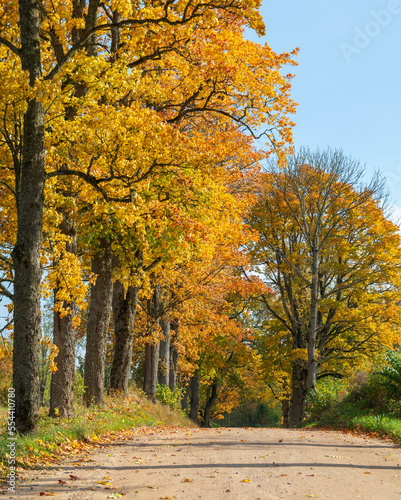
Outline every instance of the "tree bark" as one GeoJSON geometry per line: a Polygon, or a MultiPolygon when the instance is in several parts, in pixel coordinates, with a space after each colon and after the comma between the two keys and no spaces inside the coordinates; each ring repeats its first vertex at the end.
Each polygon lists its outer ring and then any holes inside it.
{"type": "Polygon", "coordinates": [[[212,426],[211,421],[211,411],[217,399],[218,393],[218,380],[215,378],[212,383],[212,385],[208,387],[204,412],[203,419],[203,426],[209,428],[212,426]]]}
{"type": "Polygon", "coordinates": [[[134,326],[138,300],[139,287],[129,287],[125,296],[125,291],[121,282],[117,281],[114,283],[113,298],[113,315],[115,339],[114,354],[110,377],[110,392],[115,393],[117,392],[126,394],[128,390],[128,384],[132,360],[132,349],[134,334],[134,326]]]}
{"type": "Polygon", "coordinates": [[[289,412],[289,427],[296,427],[301,423],[305,416],[305,412],[304,407],[305,403],[306,391],[305,385],[307,374],[307,370],[301,366],[296,363],[293,368],[292,377],[292,389],[289,412]]]}
{"type": "Polygon", "coordinates": [[[74,389],[75,367],[75,331],[72,322],[72,316],[69,314],[62,318],[59,312],[55,311],[54,316],[54,343],[59,349],[58,355],[55,359],[57,366],[57,371],[52,374],[50,392],[50,408],[49,415],[53,417],[70,418],[74,417],[74,389]]]}
{"type": "Polygon", "coordinates": [[[317,371],[316,348],[317,331],[318,321],[318,263],[319,255],[317,250],[313,247],[312,252],[312,260],[311,271],[312,275],[311,286],[310,320],[310,325],[307,348],[308,356],[307,392],[307,394],[316,387],[317,371]]]}
{"type": "MultiPolygon", "coordinates": [[[[37,429],[40,403],[40,344],[41,332],[40,287],[41,276],[40,253],[42,236],[45,171],[44,166],[45,147],[44,142],[44,129],[45,121],[43,104],[38,100],[33,98],[29,103],[24,117],[22,161],[20,176],[16,171],[17,204],[18,220],[16,244],[11,254],[14,266],[14,339],[13,362],[13,386],[15,390],[15,428],[23,434],[37,429]]],[[[28,71],[30,87],[34,85],[36,80],[41,77],[40,18],[40,3],[35,0],[19,0],[21,45],[20,53],[23,70],[28,71]]]]}
{"type": "Polygon", "coordinates": [[[282,409],[282,414],[283,420],[282,427],[285,428],[289,428],[290,426],[289,419],[290,401],[287,399],[285,399],[281,401],[282,409]]]}
{"type": "Polygon", "coordinates": [[[175,391],[177,384],[177,379],[178,365],[179,355],[178,348],[175,342],[177,342],[179,324],[178,319],[174,319],[170,325],[171,329],[170,344],[170,359],[169,382],[169,387],[171,391],[175,391]]]}
{"type": "Polygon", "coordinates": [[[160,342],[159,358],[158,373],[158,383],[161,385],[169,385],[170,363],[170,320],[168,312],[165,312],[160,320],[160,324],[164,337],[160,342]]]}
{"type": "Polygon", "coordinates": [[[145,346],[145,368],[144,385],[143,389],[145,393],[152,401],[156,401],[157,383],[158,364],[159,358],[160,343],[151,344],[147,343],[145,346]]]}
{"type": "Polygon", "coordinates": [[[190,411],[189,416],[192,421],[196,423],[199,423],[198,415],[199,411],[200,399],[200,377],[196,374],[191,378],[190,387],[190,411]]]}
{"type": "MultiPolygon", "coordinates": [[[[145,393],[151,400],[155,401],[157,388],[159,355],[160,344],[159,342],[145,343],[145,361],[144,382],[143,389],[145,393]]],[[[160,309],[160,298],[161,288],[159,284],[155,286],[155,287],[151,298],[147,301],[148,316],[148,334],[151,335],[159,327],[160,309]]]]}
{"type": "Polygon", "coordinates": [[[92,260],[92,272],[97,275],[96,283],[91,287],[91,298],[88,315],[84,384],[86,388],[84,395],[84,403],[87,407],[93,404],[100,406],[104,404],[104,385],[107,336],[109,327],[113,288],[112,276],[113,264],[113,257],[111,249],[111,243],[109,239],[101,239],[101,247],[103,252],[95,255],[92,260]]]}
{"type": "MultiPolygon", "coordinates": [[[[75,366],[75,332],[72,321],[72,313],[62,316],[59,311],[54,311],[54,344],[58,347],[59,351],[55,361],[57,365],[57,371],[52,374],[50,393],[50,416],[58,416],[62,418],[70,418],[74,416],[74,392],[75,366]]],[[[72,220],[68,217],[68,212],[63,213],[63,220],[60,226],[62,233],[72,239],[66,245],[66,252],[76,254],[77,250],[77,233],[76,226],[72,220]]],[[[64,308],[73,308],[73,303],[63,303],[64,308]]]]}

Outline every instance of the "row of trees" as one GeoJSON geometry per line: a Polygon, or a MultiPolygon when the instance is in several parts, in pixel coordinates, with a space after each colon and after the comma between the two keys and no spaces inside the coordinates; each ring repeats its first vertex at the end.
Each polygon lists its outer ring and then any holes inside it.
{"type": "Polygon", "coordinates": [[[108,391],[126,393],[133,360],[147,396],[155,399],[157,383],[175,390],[178,380],[189,402],[192,419],[198,420],[201,386],[203,390],[202,420],[207,426],[213,417],[229,411],[250,388],[260,389],[262,373],[283,406],[285,421],[294,426],[304,417],[306,397],[320,376],[341,376],[363,355],[398,342],[398,309],[400,246],[396,226],[388,221],[380,201],[382,185],[378,176],[365,188],[361,184],[362,169],[339,152],[310,153],[306,150],[290,157],[293,104],[289,94],[292,75],[281,75],[296,53],[276,55],[270,48],[244,39],[245,26],[264,32],[257,2],[248,0],[209,2],[167,1],[139,4],[73,0],[69,3],[20,0],[19,7],[9,0],[0,5],[0,92],[1,291],[13,306],[13,383],[16,393],[16,424],[19,431],[27,433],[36,429],[41,396],[40,379],[41,346],[40,295],[54,296],[54,354],[57,367],[51,382],[50,415],[72,417],[76,339],[85,337],[84,404],[103,404],[107,358],[111,358],[108,391]],[[277,153],[278,163],[260,174],[260,165],[273,149],[277,153]],[[255,138],[266,137],[267,150],[256,149],[255,138]]]}
{"type": "MultiPolygon", "coordinates": [[[[187,350],[187,373],[200,368],[199,355],[220,342],[228,360],[234,362],[233,339],[242,335],[235,317],[236,297],[251,292],[243,286],[234,269],[245,264],[242,248],[251,236],[241,220],[250,201],[249,184],[266,152],[255,149],[256,130],[265,135],[268,147],[283,155],[291,140],[291,122],[287,116],[295,110],[289,95],[291,75],[281,75],[282,66],[293,63],[291,54],[276,55],[269,47],[247,41],[242,34],[247,25],[262,34],[264,27],[258,11],[259,3],[248,0],[146,2],[137,5],[129,1],[103,2],[96,0],[63,2],[3,1],[0,7],[0,124],[1,253],[1,291],[13,305],[13,381],[17,430],[29,433],[37,428],[40,396],[39,378],[41,329],[40,294],[54,294],[54,344],[58,347],[57,368],[52,378],[50,414],[72,416],[76,329],[85,315],[85,404],[102,404],[107,342],[112,307],[115,343],[109,390],[126,390],[136,325],[145,355],[144,388],[154,398],[159,356],[166,377],[169,357],[169,329],[173,330],[173,348],[187,350]]],[[[234,351],[250,349],[244,342],[237,341],[234,351]]],[[[208,375],[213,382],[219,373],[208,375]]]]}

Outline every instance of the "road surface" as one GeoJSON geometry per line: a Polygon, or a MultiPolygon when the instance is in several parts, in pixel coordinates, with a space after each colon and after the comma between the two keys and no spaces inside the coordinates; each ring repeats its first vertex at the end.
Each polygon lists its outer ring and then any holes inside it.
{"type": "Polygon", "coordinates": [[[54,495],[57,499],[74,500],[95,500],[114,498],[149,500],[162,499],[193,500],[227,500],[242,499],[265,500],[318,498],[322,500],[401,500],[401,448],[391,442],[328,431],[273,429],[269,428],[249,429],[135,429],[131,441],[101,447],[93,455],[67,460],[61,467],[43,471],[29,471],[23,484],[18,484],[16,496],[25,500],[54,495]]]}

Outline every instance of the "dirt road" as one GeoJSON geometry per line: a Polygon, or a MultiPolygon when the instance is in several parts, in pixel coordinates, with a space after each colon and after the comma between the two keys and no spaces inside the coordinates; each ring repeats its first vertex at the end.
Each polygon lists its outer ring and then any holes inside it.
{"type": "Polygon", "coordinates": [[[93,455],[67,462],[57,470],[28,472],[26,483],[17,486],[17,497],[23,499],[38,499],[41,493],[54,494],[58,499],[83,500],[97,500],[109,498],[118,498],[148,500],[161,499],[194,500],[218,500],[251,499],[255,500],[319,498],[323,500],[401,500],[401,449],[389,442],[332,432],[273,429],[182,429],[145,431],[135,430],[131,441],[104,447],[93,455]]]}

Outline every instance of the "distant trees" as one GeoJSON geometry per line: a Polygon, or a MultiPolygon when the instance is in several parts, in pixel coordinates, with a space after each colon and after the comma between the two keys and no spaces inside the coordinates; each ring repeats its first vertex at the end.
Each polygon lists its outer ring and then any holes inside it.
{"type": "Polygon", "coordinates": [[[258,240],[249,246],[255,271],[262,274],[266,285],[272,288],[276,295],[261,295],[257,315],[266,337],[275,337],[270,343],[270,361],[277,359],[276,369],[289,369],[290,389],[289,424],[296,425],[304,416],[306,395],[315,387],[317,378],[329,375],[341,376],[343,363],[352,363],[359,355],[373,351],[383,344],[390,345],[399,339],[399,318],[401,247],[397,226],[387,219],[384,211],[383,182],[378,175],[366,187],[362,183],[363,170],[358,163],[347,157],[340,151],[312,151],[303,149],[289,158],[283,171],[273,166],[265,173],[259,189],[258,201],[252,209],[249,219],[250,227],[258,233],[258,240]],[[288,359],[286,368],[282,357],[288,359]]]}

